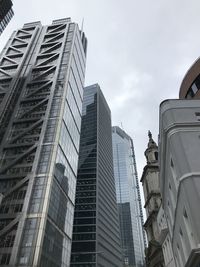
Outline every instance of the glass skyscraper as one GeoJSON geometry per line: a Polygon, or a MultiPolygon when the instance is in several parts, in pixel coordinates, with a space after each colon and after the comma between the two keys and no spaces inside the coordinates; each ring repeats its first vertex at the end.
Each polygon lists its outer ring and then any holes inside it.
{"type": "Polygon", "coordinates": [[[98,84],[95,84],[84,88],[82,124],[81,129],[80,149],[77,181],[76,196],[72,246],[71,267],[122,267],[118,216],[116,198],[113,169],[112,146],[111,119],[110,110],[106,101],[98,84]]]}
{"type": "Polygon", "coordinates": [[[143,228],[143,217],[141,200],[140,195],[139,185],[136,166],[135,156],[132,138],[126,134],[120,127],[114,126],[112,129],[113,155],[114,169],[115,183],[116,187],[118,208],[120,225],[121,243],[123,255],[124,266],[133,267],[137,267],[144,266],[145,259],[144,255],[145,245],[145,236],[143,228]]]}
{"type": "Polygon", "coordinates": [[[77,24],[73,23],[68,19],[53,20],[52,25],[42,26],[40,22],[27,23],[20,29],[14,32],[2,52],[0,62],[0,180],[0,266],[16,266],[67,267],[70,263],[70,257],[76,181],[79,147],[84,76],[85,70],[85,58],[87,42],[84,33],[80,31],[77,24]]]}
{"type": "Polygon", "coordinates": [[[12,9],[12,5],[13,5],[11,0],[0,0],[0,34],[1,34],[7,25],[10,21],[14,14],[13,10],[12,9]]]}

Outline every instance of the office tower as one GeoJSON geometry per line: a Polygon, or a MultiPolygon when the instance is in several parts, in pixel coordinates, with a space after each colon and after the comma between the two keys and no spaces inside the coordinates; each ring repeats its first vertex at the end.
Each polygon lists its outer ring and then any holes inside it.
{"type": "Polygon", "coordinates": [[[181,84],[181,85],[179,93],[179,98],[182,99],[199,99],[200,97],[200,58],[198,58],[189,69],[186,74],[181,84]]]}
{"type": "Polygon", "coordinates": [[[73,232],[72,252],[71,261],[71,267],[122,267],[119,230],[117,207],[113,170],[111,123],[111,116],[109,107],[98,84],[95,84],[84,88],[83,107],[79,159],[77,181],[75,209],[73,232]]]}
{"type": "Polygon", "coordinates": [[[114,171],[118,208],[120,225],[121,243],[123,256],[124,266],[137,266],[135,267],[144,266],[145,261],[144,257],[145,243],[145,236],[143,230],[143,217],[139,186],[133,142],[132,138],[124,132],[120,127],[114,126],[112,130],[113,155],[114,171]]]}
{"type": "Polygon", "coordinates": [[[10,21],[14,14],[13,10],[12,9],[12,5],[13,5],[11,0],[0,0],[0,34],[1,34],[7,25],[10,21]]]}
{"type": "Polygon", "coordinates": [[[177,267],[198,267],[200,264],[200,250],[199,246],[200,240],[200,230],[199,226],[200,216],[199,208],[200,196],[200,166],[199,162],[200,156],[200,100],[164,100],[160,106],[160,129],[159,134],[160,138],[159,142],[160,162],[160,185],[162,197],[162,204],[168,222],[169,232],[171,238],[173,250],[177,267]]]}
{"type": "Polygon", "coordinates": [[[20,29],[13,33],[1,55],[0,76],[0,181],[1,204],[0,209],[0,265],[17,266],[50,266],[54,267],[69,266],[75,193],[79,146],[83,87],[85,66],[86,40],[83,32],[79,31],[78,26],[69,19],[53,20],[52,25],[42,26],[40,22],[27,23],[20,29]]]}

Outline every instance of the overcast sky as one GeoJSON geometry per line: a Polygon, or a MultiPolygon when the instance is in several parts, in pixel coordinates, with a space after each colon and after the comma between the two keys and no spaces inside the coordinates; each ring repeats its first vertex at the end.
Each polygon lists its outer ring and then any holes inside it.
{"type": "Polygon", "coordinates": [[[84,30],[88,39],[88,46],[86,80],[86,85],[99,83],[111,109],[113,125],[123,125],[123,129],[133,138],[134,142],[139,176],[141,176],[143,168],[146,163],[144,156],[144,151],[148,142],[147,131],[151,130],[157,142],[159,103],[166,98],[177,98],[181,81],[188,68],[200,54],[200,0],[194,0],[101,0],[13,0],[15,16],[0,37],[0,46],[1,50],[14,29],[22,27],[23,23],[40,20],[44,24],[50,24],[53,19],[69,17],[80,25],[84,17],[84,30]]]}

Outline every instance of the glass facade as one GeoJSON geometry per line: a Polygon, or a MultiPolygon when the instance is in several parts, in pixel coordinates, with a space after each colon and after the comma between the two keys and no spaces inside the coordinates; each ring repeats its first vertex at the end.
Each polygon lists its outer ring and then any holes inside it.
{"type": "Polygon", "coordinates": [[[14,14],[13,10],[12,9],[12,5],[13,5],[11,0],[0,0],[0,35],[6,27],[7,25],[10,21],[14,14]]]}
{"type": "Polygon", "coordinates": [[[95,84],[84,89],[83,107],[83,111],[81,131],[80,148],[77,182],[76,192],[75,211],[73,231],[73,236],[71,262],[71,267],[104,267],[118,267],[122,266],[121,261],[121,254],[119,232],[118,218],[114,182],[112,156],[111,122],[110,111],[99,86],[95,84]]]}
{"type": "MultiPolygon", "coordinates": [[[[18,266],[65,267],[70,266],[70,260],[77,171],[80,135],[82,102],[85,65],[86,43],[84,33],[80,32],[77,25],[69,19],[54,20],[51,25],[43,26],[38,22],[25,24],[23,28],[15,32],[10,40],[11,44],[6,47],[1,55],[9,57],[10,54],[13,59],[22,57],[15,69],[18,75],[14,75],[9,78],[10,83],[8,93],[2,96],[2,102],[0,108],[5,109],[4,104],[13,102],[15,111],[2,113],[2,117],[7,115],[8,125],[2,123],[4,131],[0,133],[3,137],[0,146],[1,155],[0,160],[1,167],[0,188],[3,198],[0,208],[1,218],[0,222],[2,226],[0,232],[0,238],[12,238],[12,244],[0,256],[0,265],[18,266]],[[20,80],[19,75],[23,75],[23,84],[19,83],[17,89],[13,85],[14,79],[20,80]],[[12,203],[17,203],[16,209],[11,212],[12,203]],[[7,213],[3,215],[4,205],[8,206],[7,213]],[[20,71],[29,63],[25,73],[20,71]]],[[[0,85],[9,80],[5,75],[0,77],[0,85]]],[[[7,66],[5,57],[1,62],[7,66]]]]}
{"type": "Polygon", "coordinates": [[[113,155],[114,171],[115,181],[117,197],[118,208],[120,225],[121,243],[123,254],[124,266],[137,267],[144,266],[144,260],[145,238],[143,230],[143,217],[137,173],[133,144],[132,140],[123,130],[116,126],[112,128],[113,155]]]}
{"type": "Polygon", "coordinates": [[[200,75],[198,75],[188,90],[186,95],[185,97],[186,99],[190,99],[194,98],[196,94],[200,88],[200,75]]]}

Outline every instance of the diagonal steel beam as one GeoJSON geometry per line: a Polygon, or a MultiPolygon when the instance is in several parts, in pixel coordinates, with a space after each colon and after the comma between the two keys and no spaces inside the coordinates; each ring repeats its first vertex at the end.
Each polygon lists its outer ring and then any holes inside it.
{"type": "Polygon", "coordinates": [[[12,40],[14,41],[17,40],[23,44],[28,44],[28,42],[23,39],[19,38],[21,37],[16,37],[12,40]]]}
{"type": "MultiPolygon", "coordinates": [[[[7,49],[10,50],[8,49],[13,50],[18,53],[22,53],[23,52],[18,49],[12,46],[11,46],[7,49]]],[[[11,55],[6,55],[9,56],[11,55]]],[[[7,50],[7,52],[8,52],[8,51],[7,50]]]]}
{"type": "Polygon", "coordinates": [[[17,222],[18,224],[18,222],[20,219],[21,215],[19,215],[6,226],[0,231],[0,237],[7,233],[17,222]]]}
{"type": "Polygon", "coordinates": [[[66,28],[66,24],[61,24],[51,30],[49,31],[48,32],[48,33],[52,33],[56,31],[65,29],[66,28]]]}
{"type": "MultiPolygon", "coordinates": [[[[57,53],[52,54],[54,55],[50,54],[52,56],[50,56],[40,63],[36,65],[36,67],[43,66],[43,65],[47,65],[49,62],[50,61],[55,59],[59,57],[59,54],[57,53]]],[[[49,54],[45,55],[48,56],[48,55],[49,54]]]]}
{"type": "Polygon", "coordinates": [[[10,188],[7,192],[3,194],[3,198],[2,199],[6,198],[7,197],[12,193],[24,185],[30,178],[30,176],[28,175],[21,180],[14,186],[10,188]]]}
{"type": "Polygon", "coordinates": [[[14,60],[6,56],[4,56],[1,62],[1,65],[5,59],[10,62],[14,64],[18,64],[17,65],[19,64],[14,60]]]}
{"type": "Polygon", "coordinates": [[[50,73],[54,70],[55,70],[56,66],[46,66],[44,67],[48,67],[48,69],[35,78],[34,77],[33,81],[37,81],[38,80],[44,76],[50,73]]]}
{"type": "Polygon", "coordinates": [[[57,41],[65,34],[62,32],[60,33],[59,33],[55,36],[44,42],[45,44],[51,42],[55,40],[56,41],[57,41]]]}
{"type": "Polygon", "coordinates": [[[12,161],[6,166],[4,167],[0,170],[0,174],[1,174],[7,170],[7,169],[12,167],[14,165],[19,161],[29,154],[38,147],[36,146],[38,145],[35,145],[33,146],[27,150],[27,151],[20,155],[12,161]]]}
{"type": "Polygon", "coordinates": [[[28,132],[39,126],[41,123],[42,125],[43,120],[41,118],[40,120],[36,122],[32,125],[24,130],[18,135],[16,136],[12,139],[5,143],[5,145],[10,144],[11,144],[21,137],[22,137],[28,132]]]}
{"type": "Polygon", "coordinates": [[[7,77],[11,77],[9,78],[13,77],[10,75],[5,71],[0,68],[0,72],[7,76],[7,77]]]}
{"type": "Polygon", "coordinates": [[[50,48],[38,55],[40,55],[47,54],[52,52],[53,51],[54,51],[62,45],[62,43],[60,42],[54,42],[50,44],[54,44],[48,47],[50,48]]]}
{"type": "Polygon", "coordinates": [[[26,96],[25,98],[29,98],[33,95],[34,95],[41,90],[46,88],[47,87],[52,84],[52,81],[48,81],[36,90],[33,90],[35,91],[31,93],[26,96]]]}
{"type": "Polygon", "coordinates": [[[24,118],[22,117],[32,112],[33,110],[34,112],[34,108],[35,109],[42,105],[49,100],[49,97],[46,97],[45,99],[41,101],[30,109],[22,114],[19,118],[19,119],[22,118],[24,118]]]}

